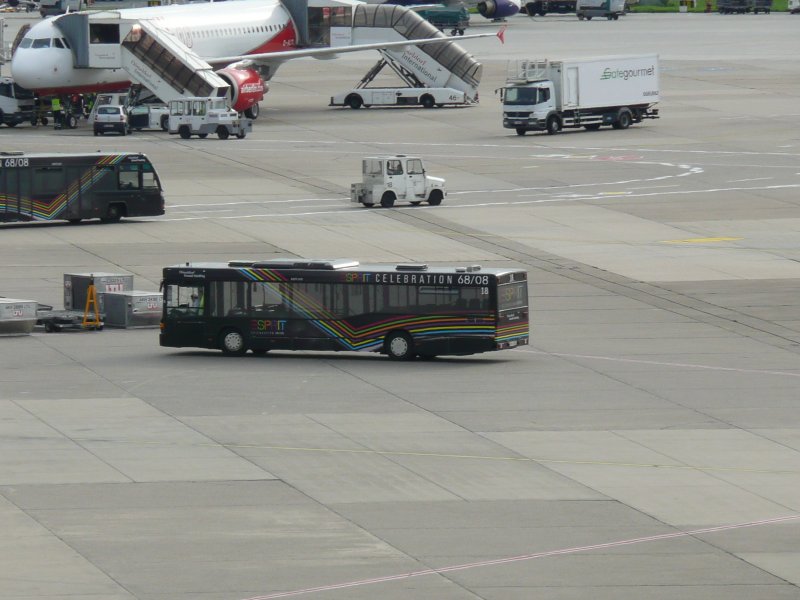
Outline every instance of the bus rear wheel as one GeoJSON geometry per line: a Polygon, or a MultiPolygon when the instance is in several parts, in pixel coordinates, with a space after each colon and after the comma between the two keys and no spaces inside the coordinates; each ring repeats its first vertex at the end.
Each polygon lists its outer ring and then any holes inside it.
{"type": "Polygon", "coordinates": [[[242,356],[247,351],[244,338],[240,332],[234,329],[227,329],[220,335],[220,346],[224,354],[232,356],[242,356]]]}
{"type": "Polygon", "coordinates": [[[396,331],[389,334],[386,338],[384,344],[386,353],[390,359],[399,361],[410,360],[415,356],[413,340],[409,334],[403,331],[396,331]]]}

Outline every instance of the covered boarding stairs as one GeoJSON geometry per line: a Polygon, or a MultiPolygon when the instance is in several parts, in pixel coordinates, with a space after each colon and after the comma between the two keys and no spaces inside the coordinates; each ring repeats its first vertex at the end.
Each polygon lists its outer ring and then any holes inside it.
{"type": "Polygon", "coordinates": [[[92,14],[68,14],[55,21],[72,47],[75,67],[89,69],[124,69],[133,83],[144,86],[160,99],[166,102],[187,97],[224,97],[229,91],[229,85],[215,73],[212,67],[183,44],[178,38],[148,21],[121,19],[118,12],[109,11],[92,14]]]}
{"type": "MultiPolygon", "coordinates": [[[[478,94],[478,87],[482,73],[482,65],[475,60],[473,56],[453,41],[446,43],[422,43],[395,48],[379,50],[383,58],[372,70],[382,68],[385,61],[410,87],[448,87],[464,92],[469,101],[476,101],[478,94]]],[[[354,8],[352,42],[356,44],[422,39],[446,36],[430,23],[416,13],[402,6],[383,4],[376,5],[360,4],[354,8]]],[[[371,71],[364,79],[370,78],[371,71]]]]}

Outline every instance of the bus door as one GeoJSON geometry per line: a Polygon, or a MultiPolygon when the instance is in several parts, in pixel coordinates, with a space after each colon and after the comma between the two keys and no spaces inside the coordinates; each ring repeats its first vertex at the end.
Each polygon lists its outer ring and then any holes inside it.
{"type": "Polygon", "coordinates": [[[164,304],[169,330],[165,332],[171,339],[177,341],[179,346],[194,347],[206,347],[205,323],[206,303],[206,293],[204,284],[190,285],[178,285],[172,284],[166,286],[164,304]]]}
{"type": "Polygon", "coordinates": [[[512,274],[510,283],[504,283],[497,286],[497,301],[498,317],[496,341],[504,347],[510,347],[527,344],[529,335],[529,316],[527,280],[515,280],[512,274]]]}
{"type": "Polygon", "coordinates": [[[18,220],[21,209],[20,187],[19,182],[21,170],[19,169],[6,168],[0,171],[0,180],[3,184],[0,188],[4,190],[5,194],[5,198],[4,202],[0,203],[0,222],[4,221],[9,222],[18,220]]]}
{"type": "MultiPolygon", "coordinates": [[[[68,219],[78,219],[84,216],[80,213],[84,210],[81,185],[81,178],[86,170],[86,167],[69,166],[66,168],[67,186],[67,203],[66,208],[63,214],[63,218],[68,219]]],[[[89,216],[89,211],[87,207],[86,216],[89,216]]]]}

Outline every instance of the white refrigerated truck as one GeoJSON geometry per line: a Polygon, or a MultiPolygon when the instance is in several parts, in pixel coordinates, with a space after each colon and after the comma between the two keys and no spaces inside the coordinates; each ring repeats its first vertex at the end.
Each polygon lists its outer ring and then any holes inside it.
{"type": "Polygon", "coordinates": [[[556,61],[519,60],[509,62],[506,86],[499,91],[503,107],[503,127],[515,130],[518,135],[524,135],[528,131],[545,131],[552,136],[565,128],[584,128],[595,131],[605,124],[617,129],[624,129],[647,118],[658,118],[659,84],[659,63],[657,54],[633,56],[616,56],[556,61]]]}

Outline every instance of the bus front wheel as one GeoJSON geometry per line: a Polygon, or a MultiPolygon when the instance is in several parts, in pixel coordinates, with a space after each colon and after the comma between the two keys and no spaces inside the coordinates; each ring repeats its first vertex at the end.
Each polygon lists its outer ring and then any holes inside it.
{"type": "Polygon", "coordinates": [[[221,334],[220,345],[223,353],[227,355],[236,356],[244,355],[247,349],[244,338],[240,332],[234,329],[227,329],[221,334]]]}
{"type": "Polygon", "coordinates": [[[389,334],[385,340],[385,350],[390,359],[399,361],[410,360],[415,356],[413,340],[409,334],[403,331],[396,331],[389,334]]]}

